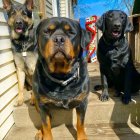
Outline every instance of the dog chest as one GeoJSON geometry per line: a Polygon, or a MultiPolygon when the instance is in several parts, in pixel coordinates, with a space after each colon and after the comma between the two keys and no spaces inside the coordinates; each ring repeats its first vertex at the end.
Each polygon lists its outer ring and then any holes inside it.
{"type": "Polygon", "coordinates": [[[99,43],[97,55],[98,59],[101,64],[102,65],[103,65],[113,68],[115,71],[117,66],[117,68],[124,68],[128,62],[130,58],[130,50],[128,46],[128,44],[125,39],[124,39],[118,43],[114,45],[110,44],[111,45],[107,45],[103,39],[101,38],[99,43]]]}

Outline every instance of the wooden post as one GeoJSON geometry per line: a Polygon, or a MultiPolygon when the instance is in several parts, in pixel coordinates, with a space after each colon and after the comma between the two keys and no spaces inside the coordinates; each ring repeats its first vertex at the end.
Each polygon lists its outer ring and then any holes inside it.
{"type": "Polygon", "coordinates": [[[138,63],[140,63],[140,15],[138,18],[138,26],[139,24],[138,31],[138,47],[137,45],[138,49],[138,53],[137,51],[138,55],[138,63]]]}
{"type": "Polygon", "coordinates": [[[45,14],[46,16],[45,11],[45,1],[43,0],[39,0],[39,15],[41,19],[45,18],[45,14]]]}

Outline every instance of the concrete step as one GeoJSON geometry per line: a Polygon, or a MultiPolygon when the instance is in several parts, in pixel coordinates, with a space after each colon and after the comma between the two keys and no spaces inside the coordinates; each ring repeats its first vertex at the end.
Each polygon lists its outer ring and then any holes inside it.
{"type": "MultiPolygon", "coordinates": [[[[85,122],[85,129],[89,140],[140,140],[140,95],[134,96],[132,98],[132,102],[128,105],[124,105],[119,98],[113,96],[113,91],[110,91],[110,100],[107,102],[102,102],[98,99],[102,91],[94,92],[93,88],[95,84],[99,84],[100,82],[98,64],[91,64],[88,66],[91,82],[91,88],[89,98],[89,102],[86,115],[85,122]]],[[[39,128],[41,123],[39,115],[36,110],[34,106],[29,106],[29,93],[25,91],[25,104],[20,107],[15,107],[14,112],[14,116],[15,124],[4,140],[33,140],[38,128],[39,128]]],[[[76,115],[75,110],[66,111],[64,110],[53,110],[52,113],[52,131],[54,140],[76,140],[76,132],[75,128],[76,120],[76,115]],[[73,125],[75,127],[72,127],[72,123],[73,125]]]]}
{"type": "MultiPolygon", "coordinates": [[[[107,125],[109,124],[93,124],[91,125],[86,125],[85,129],[88,137],[88,140],[140,140],[140,129],[135,127],[136,126],[130,125],[131,126],[119,124],[112,126],[107,125]]],[[[35,135],[37,131],[38,130],[34,127],[25,127],[19,128],[15,126],[13,126],[13,127],[4,140],[34,140],[35,135]]],[[[52,132],[54,140],[76,140],[76,131],[74,127],[66,127],[65,125],[62,125],[52,128],[52,132]]]]}
{"type": "MultiPolygon", "coordinates": [[[[114,97],[110,97],[110,100],[106,102],[101,102],[99,99],[98,94],[100,93],[93,93],[91,92],[89,96],[89,103],[87,109],[85,121],[85,124],[105,123],[123,123],[132,122],[139,123],[140,121],[140,96],[138,95],[131,98],[133,98],[132,102],[128,105],[123,105],[120,99],[121,98],[114,97]]],[[[34,106],[29,105],[29,103],[27,103],[20,107],[16,107],[14,110],[14,117],[15,123],[17,127],[37,126],[40,126],[40,119],[39,115],[36,110],[34,106]]],[[[52,125],[54,126],[59,125],[64,123],[65,124],[69,125],[76,124],[76,115],[75,110],[68,110],[70,111],[62,110],[53,110],[52,113],[52,125]]]]}
{"type": "MultiPolygon", "coordinates": [[[[90,88],[89,103],[87,109],[85,121],[85,124],[89,125],[99,123],[125,123],[130,122],[139,123],[140,121],[140,95],[133,96],[132,98],[132,102],[128,105],[126,105],[122,104],[120,97],[114,97],[113,95],[113,91],[110,91],[110,100],[106,102],[100,102],[99,97],[102,91],[94,92],[93,88],[95,84],[99,84],[100,80],[98,64],[89,64],[88,67],[90,78],[91,90],[90,88]]],[[[24,105],[19,107],[15,107],[14,111],[14,115],[15,125],[18,127],[23,127],[40,126],[40,118],[34,106],[29,105],[29,95],[31,95],[27,92],[25,92],[25,100],[26,100],[24,105]]],[[[61,125],[61,124],[65,124],[69,125],[76,124],[76,115],[75,110],[66,111],[64,110],[53,110],[52,113],[52,126],[61,125]]]]}

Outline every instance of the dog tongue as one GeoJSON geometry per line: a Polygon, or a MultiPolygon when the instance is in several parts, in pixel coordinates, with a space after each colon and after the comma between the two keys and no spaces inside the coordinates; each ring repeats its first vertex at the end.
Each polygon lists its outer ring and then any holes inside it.
{"type": "Polygon", "coordinates": [[[112,32],[113,36],[118,36],[120,34],[117,32],[113,32],[113,34],[112,32]]]}
{"type": "Polygon", "coordinates": [[[17,34],[18,33],[21,33],[22,31],[22,29],[16,29],[17,34]]]}

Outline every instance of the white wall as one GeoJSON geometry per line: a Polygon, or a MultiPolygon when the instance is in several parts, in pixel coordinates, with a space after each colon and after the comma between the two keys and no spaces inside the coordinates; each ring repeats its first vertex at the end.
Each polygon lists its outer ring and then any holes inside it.
{"type": "Polygon", "coordinates": [[[6,20],[4,16],[4,10],[2,10],[3,7],[2,0],[0,2],[0,10],[1,8],[0,17],[0,140],[2,140],[5,136],[14,123],[13,114],[12,115],[13,109],[13,105],[15,101],[16,96],[18,92],[18,87],[16,71],[13,59],[13,55],[11,49],[11,44],[8,27],[6,20]]]}

